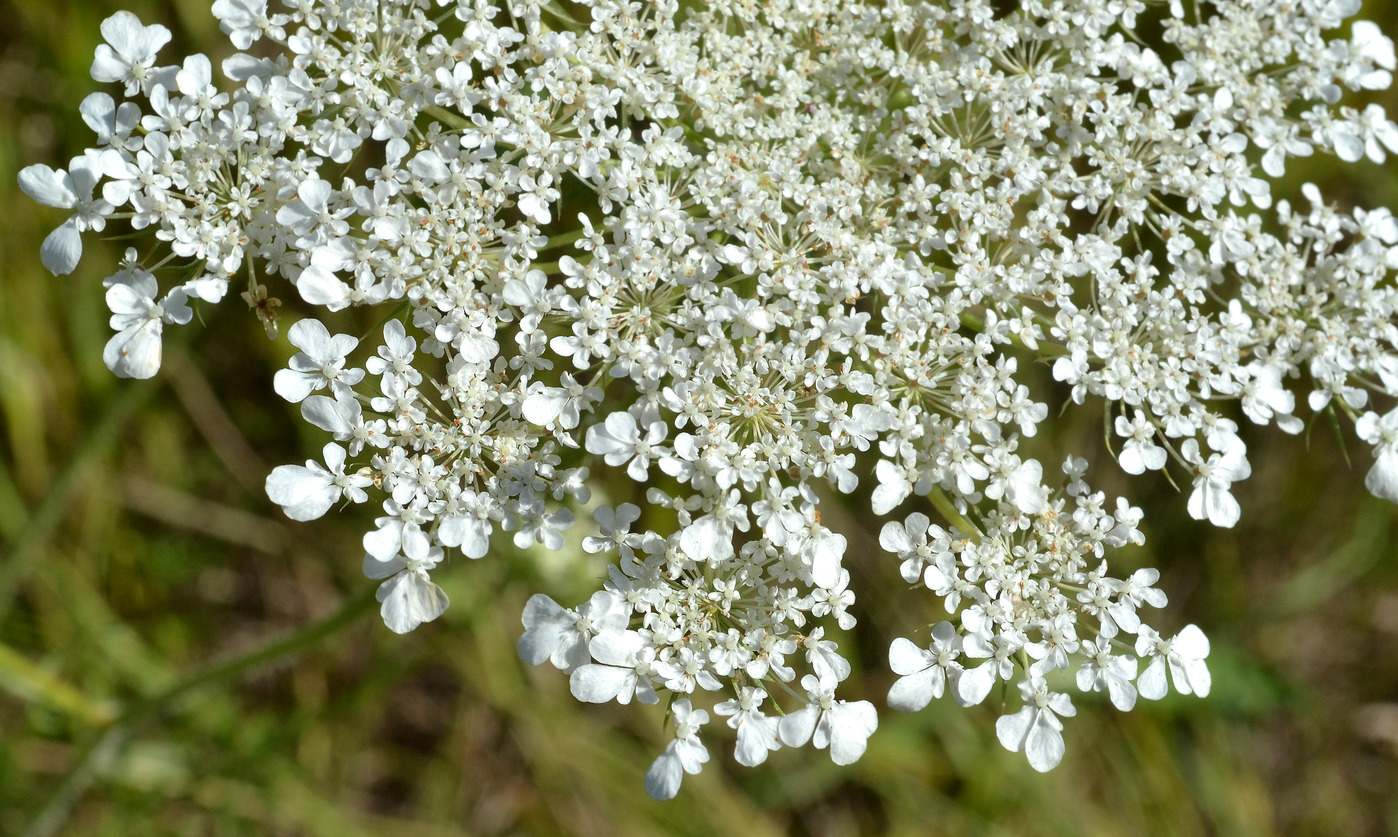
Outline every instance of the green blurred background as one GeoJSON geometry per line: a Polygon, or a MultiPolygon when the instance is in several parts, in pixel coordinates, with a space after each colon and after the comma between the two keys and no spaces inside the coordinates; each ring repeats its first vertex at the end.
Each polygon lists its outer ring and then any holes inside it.
{"type": "MultiPolygon", "coordinates": [[[[859,764],[837,770],[820,751],[779,752],[760,770],[736,767],[726,740],[712,742],[713,762],[669,804],[647,800],[640,779],[664,740],[661,707],[582,707],[569,696],[565,676],[519,663],[514,652],[523,600],[541,590],[570,605],[594,590],[604,570],[595,556],[514,551],[505,538],[485,561],[455,561],[437,576],[454,601],[444,618],[399,638],[374,617],[357,541],[370,514],[333,514],[310,525],[287,522],[262,494],[262,478],[273,465],[303,460],[324,441],[270,392],[270,377],[290,353],[231,299],[168,343],[165,369],[151,382],[116,381],[99,359],[110,332],[99,283],[123,245],[91,236],[78,274],[56,280],[39,266],[39,241],[63,216],[33,205],[16,189],[17,170],[36,161],[60,167],[91,140],[77,115],[101,19],[122,7],[176,30],[164,59],[192,51],[227,52],[205,0],[0,0],[0,521],[0,833],[43,835],[465,835],[469,834],[1398,835],[1398,562],[1394,508],[1363,492],[1368,454],[1319,423],[1307,439],[1253,433],[1254,476],[1237,489],[1245,514],[1237,529],[1221,532],[1187,518],[1182,498],[1162,478],[1126,480],[1101,448],[1100,413],[1070,411],[1041,442],[1047,462],[1074,451],[1094,458],[1093,484],[1147,508],[1148,545],[1116,556],[1118,575],[1136,566],[1159,566],[1171,601],[1160,628],[1199,623],[1213,640],[1214,695],[1141,704],[1129,715],[1077,695],[1064,764],[1043,776],[994,740],[995,708],[958,709],[943,700],[915,716],[881,712],[881,727],[859,764]]],[[[908,594],[856,515],[831,505],[826,520],[851,534],[849,560],[860,597],[857,671],[850,690],[883,704],[888,639],[936,615],[927,597],[908,594]]],[[[1317,179],[1340,204],[1398,206],[1398,180],[1389,167],[1312,164],[1277,192],[1294,195],[1302,178],[1317,179]]],[[[1368,3],[1367,16],[1398,33],[1398,4],[1368,3]]]]}

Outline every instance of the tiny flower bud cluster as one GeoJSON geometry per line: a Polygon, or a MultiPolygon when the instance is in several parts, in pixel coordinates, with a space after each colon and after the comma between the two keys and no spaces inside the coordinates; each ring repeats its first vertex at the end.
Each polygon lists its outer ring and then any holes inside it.
{"type": "Polygon", "coordinates": [[[485,557],[493,532],[558,550],[580,511],[590,518],[583,549],[613,561],[601,590],[571,609],[537,594],[524,609],[520,657],[560,668],[582,702],[668,702],[675,735],[645,777],[651,796],[668,798],[710,758],[701,730],[717,714],[734,733],[736,761],[756,766],[774,750],[811,743],[842,765],[860,758],[878,722],[873,704],[835,696],[852,671],[834,632],[856,626],[845,537],[821,523],[819,484],[848,495],[865,485],[874,514],[904,514],[882,528],[879,544],[951,617],[890,646],[891,707],[913,712],[946,695],[968,706],[1013,683],[1021,696],[995,725],[1000,741],[1042,771],[1061,761],[1070,684],[1128,711],[1139,697],[1209,693],[1208,641],[1195,625],[1165,639],[1142,619],[1167,601],[1154,570],[1110,576],[1106,552],[1142,542],[1140,510],[1088,487],[1085,461],[1069,455],[1060,481],[1020,447],[1051,414],[1030,361],[1044,359],[1073,404],[1099,407],[1126,473],[1174,469],[1190,483],[1190,515],[1229,528],[1242,513],[1229,488],[1252,471],[1235,416],[1299,433],[1298,406],[1346,417],[1377,456],[1365,484],[1398,501],[1398,415],[1375,405],[1398,395],[1397,222],[1387,210],[1338,210],[1307,185],[1304,209],[1271,194],[1290,157],[1318,154],[1379,162],[1398,147],[1398,130],[1377,105],[1341,105],[1345,91],[1384,89],[1396,64],[1391,41],[1364,20],[1340,30],[1360,0],[1024,0],[1002,16],[988,0],[941,3],[582,1],[567,6],[525,0],[217,0],[212,8],[238,53],[215,69],[203,54],[157,66],[170,32],[123,11],[104,22],[91,74],[127,98],[94,92],[80,106],[98,141],[62,171],[31,165],[19,182],[35,200],[73,213],[42,245],[43,264],[65,274],[80,261],[83,234],[120,219],[148,237],[106,282],[115,333],[103,356],[116,375],[146,379],[160,368],[162,330],[225,298],[232,282],[275,337],[279,285],[325,313],[286,330],[297,352],[273,387],[329,438],[320,459],[274,469],[266,490],[293,520],[316,519],[340,503],[378,502],[383,512],[362,542],[388,628],[403,633],[439,616],[449,602],[430,576],[450,554],[485,557]],[[372,344],[331,329],[338,311],[370,305],[385,312],[372,344]],[[589,506],[598,469],[614,469],[637,501],[589,506]]]}

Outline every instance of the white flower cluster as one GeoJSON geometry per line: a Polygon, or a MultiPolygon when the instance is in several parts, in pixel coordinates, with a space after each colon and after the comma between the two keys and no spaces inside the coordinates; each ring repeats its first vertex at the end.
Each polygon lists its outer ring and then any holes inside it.
{"type": "Polygon", "coordinates": [[[946,694],[966,706],[1017,683],[996,732],[1039,771],[1059,763],[1071,683],[1129,710],[1138,697],[1209,693],[1208,642],[1194,625],[1167,639],[1143,622],[1141,609],[1166,604],[1154,570],[1109,576],[1105,552],[1141,541],[1139,510],[1087,487],[1084,461],[1069,456],[1057,481],[1020,449],[1050,412],[1020,368],[1044,358],[1076,404],[1098,404],[1129,474],[1173,468],[1193,481],[1188,512],[1223,527],[1240,518],[1230,486],[1251,471],[1233,414],[1298,433],[1297,403],[1346,417],[1377,453],[1368,487],[1398,501],[1398,414],[1370,412],[1371,396],[1398,396],[1397,222],[1388,211],[1338,211],[1307,186],[1305,210],[1270,194],[1289,157],[1319,153],[1382,162],[1398,135],[1381,108],[1340,105],[1344,91],[1385,88],[1396,63],[1392,43],[1367,21],[1339,30],[1360,0],[1024,0],[1002,15],[986,0],[935,2],[584,0],[564,6],[533,0],[216,0],[212,8],[239,53],[223,63],[221,81],[204,55],[157,67],[169,31],[122,12],[105,21],[91,74],[126,94],[92,93],[80,107],[98,142],[61,172],[38,164],[21,172],[21,187],[41,203],[74,211],[43,245],[43,262],[57,274],[75,269],[84,233],[117,218],[152,234],[106,283],[116,331],[104,357],[116,375],[144,378],[158,371],[163,326],[191,320],[190,302],[218,303],[233,281],[273,335],[278,301],[263,282],[275,276],[328,314],[288,329],[298,353],[273,384],[332,439],[319,461],[276,468],[266,490],[293,520],[315,519],[341,502],[383,504],[363,558],[389,628],[402,633],[439,616],[448,601],[429,576],[450,550],[480,559],[497,529],[556,550],[590,497],[589,469],[612,468],[636,484],[635,501],[595,507],[585,550],[615,557],[603,589],[573,609],[538,594],[526,607],[520,656],[562,669],[580,701],[670,701],[675,737],[646,776],[651,795],[668,798],[707,761],[702,700],[736,732],[736,761],[756,766],[773,750],[812,743],[841,764],[859,759],[877,722],[873,704],[835,697],[852,668],[826,630],[855,626],[845,537],[821,524],[817,484],[850,494],[866,481],[875,514],[910,508],[879,537],[909,582],[947,609],[925,641],[893,641],[891,707],[913,711],[946,694]],[[376,349],[330,329],[334,311],[380,305],[387,315],[376,349]]]}

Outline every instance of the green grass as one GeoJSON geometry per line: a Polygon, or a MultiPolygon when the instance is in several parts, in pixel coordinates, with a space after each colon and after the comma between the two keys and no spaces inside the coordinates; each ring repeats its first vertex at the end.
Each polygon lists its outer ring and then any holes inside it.
{"type": "MultiPolygon", "coordinates": [[[[1041,777],[994,740],[995,707],[962,710],[941,701],[916,716],[886,712],[864,760],[839,770],[819,751],[779,752],[762,769],[741,769],[718,744],[711,765],[668,804],[645,799],[640,778],[663,742],[662,709],[579,706],[556,671],[525,667],[513,653],[524,599],[542,590],[567,603],[582,600],[604,570],[593,556],[516,553],[504,538],[486,560],[454,562],[440,577],[454,603],[442,620],[399,638],[371,615],[371,583],[359,575],[361,518],[337,514],[309,525],[287,522],[262,494],[262,480],[272,465],[303,460],[319,443],[268,386],[289,349],[266,341],[257,320],[226,303],[172,342],[163,372],[151,382],[116,381],[99,360],[108,332],[99,281],[122,245],[92,238],[78,274],[55,280],[38,265],[38,242],[61,218],[18,193],[15,173],[32,161],[60,165],[88,141],[77,115],[100,19],[122,7],[177,30],[175,48],[220,50],[207,2],[0,1],[0,385],[0,833],[42,835],[463,835],[470,834],[1313,835],[1398,833],[1398,574],[1394,507],[1364,494],[1365,451],[1350,469],[1324,423],[1306,439],[1255,435],[1255,476],[1238,488],[1245,515],[1237,530],[1218,531],[1190,520],[1164,479],[1124,481],[1100,450],[1095,481],[1147,508],[1148,546],[1120,555],[1126,563],[1160,567],[1171,602],[1166,629],[1195,621],[1212,636],[1215,692],[1206,700],[1174,698],[1121,715],[1104,702],[1079,699],[1063,766],[1041,777]]],[[[920,615],[867,531],[846,511],[862,619],[855,691],[883,704],[888,638],[920,615]]],[[[1344,201],[1398,206],[1393,171],[1366,163],[1339,174],[1316,165],[1304,172],[1344,201]]],[[[1100,417],[1082,411],[1043,442],[1058,452],[1100,449],[1100,417]]],[[[1370,16],[1398,32],[1398,8],[1371,2],[1370,16]]]]}

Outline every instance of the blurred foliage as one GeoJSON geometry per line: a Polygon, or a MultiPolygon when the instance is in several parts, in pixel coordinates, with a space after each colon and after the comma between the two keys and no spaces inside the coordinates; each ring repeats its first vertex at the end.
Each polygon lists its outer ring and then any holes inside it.
{"type": "MultiPolygon", "coordinates": [[[[1162,628],[1197,622],[1213,639],[1214,695],[1143,704],[1128,715],[1078,695],[1064,765],[1042,777],[994,740],[995,706],[963,710],[943,701],[914,716],[884,712],[867,756],[842,770],[817,751],[780,752],[760,770],[738,768],[720,744],[709,767],[668,804],[647,800],[640,779],[663,741],[663,711],[579,706],[556,671],[527,668],[513,653],[524,599],[542,589],[566,604],[582,600],[605,570],[593,555],[517,552],[503,539],[493,555],[440,574],[454,604],[440,621],[398,638],[371,616],[372,585],[358,573],[363,513],[292,525],[263,496],[262,480],[272,465],[300,460],[320,442],[269,389],[290,348],[266,341],[256,320],[227,303],[168,342],[166,366],[153,382],[117,382],[99,360],[109,332],[99,282],[123,246],[91,237],[79,274],[55,280],[39,266],[38,244],[61,216],[33,205],[16,189],[17,170],[34,161],[60,165],[90,141],[76,106],[95,85],[86,76],[101,19],[121,7],[173,28],[175,51],[228,52],[203,0],[0,0],[0,368],[0,833],[96,835],[328,835],[603,834],[1357,835],[1398,833],[1398,568],[1394,508],[1363,492],[1367,452],[1347,466],[1342,439],[1322,420],[1303,438],[1252,434],[1255,475],[1236,489],[1245,511],[1238,529],[1221,532],[1187,518],[1182,497],[1162,478],[1125,480],[1106,452],[1094,407],[1072,410],[1037,442],[1047,462],[1070,451],[1091,456],[1097,486],[1147,509],[1148,545],[1116,555],[1117,565],[1159,566],[1172,601],[1162,628]]],[[[929,597],[908,594],[854,506],[831,502],[826,520],[847,532],[862,621],[854,688],[882,705],[888,637],[934,615],[929,597]]],[[[1295,196],[1302,178],[1319,180],[1341,204],[1398,206],[1398,180],[1390,169],[1365,163],[1340,170],[1314,159],[1278,192],[1295,196]]],[[[1367,16],[1398,33],[1398,4],[1368,3],[1367,16]]]]}

